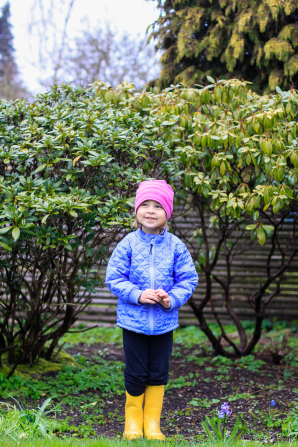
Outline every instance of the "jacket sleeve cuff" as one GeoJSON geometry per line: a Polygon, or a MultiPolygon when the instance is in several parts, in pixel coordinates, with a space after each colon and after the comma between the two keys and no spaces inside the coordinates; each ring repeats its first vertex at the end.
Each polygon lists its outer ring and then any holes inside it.
{"type": "Polygon", "coordinates": [[[139,298],[142,293],[142,290],[138,289],[139,288],[134,288],[131,292],[128,299],[129,303],[137,305],[142,305],[138,301],[139,298]]]}
{"type": "Polygon", "coordinates": [[[164,308],[165,311],[168,312],[173,310],[178,307],[177,305],[177,301],[175,297],[173,295],[169,295],[171,306],[169,309],[166,309],[164,308]]]}

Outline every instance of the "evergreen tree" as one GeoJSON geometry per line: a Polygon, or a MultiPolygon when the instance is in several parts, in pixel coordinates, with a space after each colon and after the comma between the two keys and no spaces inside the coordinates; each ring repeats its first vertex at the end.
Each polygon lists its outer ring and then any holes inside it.
{"type": "Polygon", "coordinates": [[[162,70],[159,82],[160,87],[164,87],[174,83],[182,82],[189,86],[206,83],[206,75],[213,77],[231,78],[235,77],[253,82],[253,89],[261,93],[266,93],[273,90],[277,85],[287,90],[291,82],[298,88],[298,0],[258,0],[157,0],[161,14],[159,18],[153,25],[152,36],[157,39],[157,48],[164,51],[161,60],[162,70]]]}
{"type": "Polygon", "coordinates": [[[1,11],[2,15],[0,18],[0,97],[10,100],[13,100],[19,97],[28,96],[28,93],[20,81],[17,65],[15,61],[14,53],[12,27],[9,21],[10,15],[10,5],[8,1],[3,7],[1,11]]]}

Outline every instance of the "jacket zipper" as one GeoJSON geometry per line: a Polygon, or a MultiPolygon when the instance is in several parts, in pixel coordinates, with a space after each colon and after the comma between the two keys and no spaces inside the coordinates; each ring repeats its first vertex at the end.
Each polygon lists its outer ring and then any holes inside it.
{"type": "MultiPolygon", "coordinates": [[[[154,239],[155,238],[151,239],[150,253],[150,272],[149,270],[150,276],[150,283],[151,289],[154,289],[154,262],[153,264],[154,256],[154,239]]],[[[153,335],[154,331],[154,308],[153,310],[154,304],[149,304],[149,322],[150,334],[153,335]]]]}

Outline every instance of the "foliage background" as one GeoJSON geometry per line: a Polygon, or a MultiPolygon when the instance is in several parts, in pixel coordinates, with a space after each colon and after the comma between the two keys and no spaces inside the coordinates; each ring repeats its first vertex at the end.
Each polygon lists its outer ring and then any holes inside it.
{"type": "MultiPolygon", "coordinates": [[[[277,86],[277,95],[260,96],[248,90],[246,83],[235,79],[215,81],[208,77],[210,84],[203,88],[188,88],[173,86],[158,93],[152,89],[151,93],[146,92],[133,94],[128,100],[130,107],[142,114],[161,112],[172,113],[176,123],[168,135],[172,156],[161,163],[161,176],[171,182],[176,189],[177,203],[184,206],[185,216],[191,210],[197,226],[191,235],[185,236],[179,232],[179,224],[173,226],[192,249],[192,253],[198,270],[203,273],[206,284],[206,293],[197,305],[192,298],[189,302],[203,330],[211,341],[215,350],[222,355],[233,356],[249,355],[261,336],[262,324],[268,305],[279,293],[284,274],[289,268],[298,251],[296,231],[297,209],[297,177],[298,155],[297,128],[298,98],[295,89],[283,93],[277,86]],[[233,278],[231,267],[238,254],[257,239],[262,246],[267,242],[263,255],[266,259],[260,285],[256,284],[254,290],[246,294],[247,300],[255,315],[255,330],[252,337],[248,337],[233,305],[230,291],[233,278]],[[221,286],[228,315],[236,324],[241,341],[238,347],[227,337],[223,330],[220,338],[215,337],[209,329],[204,313],[205,305],[212,305],[213,285],[216,281],[221,286]],[[224,259],[224,275],[217,275],[216,269],[220,256],[224,259]],[[291,232],[284,238],[284,223],[290,216],[291,232]],[[233,350],[232,354],[222,347],[222,340],[228,341],[233,350]]],[[[99,84],[99,94],[121,108],[123,104],[118,94],[99,84]]],[[[151,177],[155,163],[148,156],[143,165],[143,172],[151,177]]],[[[213,316],[222,328],[218,315],[214,309],[213,316]]]]}
{"type": "Polygon", "coordinates": [[[103,286],[100,269],[109,255],[109,246],[128,230],[132,217],[133,196],[138,183],[145,178],[164,178],[175,187],[177,199],[196,212],[199,225],[193,233],[195,249],[193,253],[197,268],[205,277],[207,285],[206,294],[197,309],[195,303],[190,303],[202,329],[209,338],[218,353],[231,356],[249,355],[259,339],[266,308],[278,293],[283,276],[298,251],[296,232],[289,234],[285,242],[279,239],[284,220],[292,213],[297,216],[297,177],[298,153],[296,116],[298,99],[296,91],[282,92],[279,88],[276,96],[261,97],[247,90],[246,82],[235,80],[215,82],[209,77],[211,84],[202,89],[170,88],[160,93],[152,92],[135,93],[132,85],[123,85],[116,89],[98,81],[89,89],[76,88],[70,85],[52,87],[51,91],[38,97],[32,105],[25,101],[1,102],[1,149],[0,153],[1,185],[0,233],[1,257],[0,272],[1,302],[0,343],[2,352],[8,351],[8,362],[13,365],[11,374],[20,362],[36,362],[40,356],[50,359],[60,339],[71,327],[82,310],[91,302],[95,287],[103,286]],[[262,246],[267,239],[271,246],[264,283],[248,297],[255,313],[255,330],[252,338],[248,337],[233,308],[229,291],[232,280],[229,273],[235,254],[244,237],[250,242],[257,238],[262,246]],[[204,317],[204,308],[212,299],[212,284],[216,280],[222,286],[228,313],[236,325],[240,336],[240,347],[229,341],[234,350],[232,354],[221,347],[221,339],[229,340],[223,330],[220,339],[213,334],[204,317]],[[221,251],[226,254],[226,279],[220,280],[214,272],[221,251]],[[210,239],[216,235],[215,245],[211,246],[210,239]]]}
{"type": "Polygon", "coordinates": [[[158,84],[161,88],[181,82],[192,87],[196,84],[205,84],[205,75],[230,79],[234,77],[248,81],[253,82],[252,88],[259,93],[266,93],[273,90],[278,86],[287,89],[292,81],[297,87],[298,79],[298,10],[296,1],[288,0],[281,2],[273,0],[263,0],[259,2],[252,0],[235,0],[231,1],[221,0],[157,0],[161,15],[153,25],[152,36],[157,40],[156,47],[163,52],[161,59],[162,69],[158,84]]]}
{"type": "MultiPolygon", "coordinates": [[[[61,336],[66,333],[76,320],[78,315],[90,302],[95,286],[103,286],[103,279],[100,274],[101,266],[109,256],[109,247],[119,239],[119,233],[129,229],[134,194],[139,182],[145,178],[142,169],[144,159],[148,157],[156,163],[151,166],[152,176],[160,176],[160,163],[169,155],[170,140],[168,129],[176,123],[170,114],[158,110],[150,115],[137,113],[124,103],[130,95],[130,86],[124,86],[116,91],[123,104],[122,108],[116,108],[107,100],[97,96],[95,88],[86,89],[66,85],[53,87],[48,93],[41,95],[31,104],[24,100],[18,100],[12,103],[5,101],[0,102],[0,192],[1,196],[0,209],[0,292],[0,361],[2,353],[8,351],[8,361],[12,366],[11,375],[18,364],[29,361],[32,365],[41,355],[49,361],[61,336]]],[[[107,98],[114,94],[108,87],[107,98]]]]}

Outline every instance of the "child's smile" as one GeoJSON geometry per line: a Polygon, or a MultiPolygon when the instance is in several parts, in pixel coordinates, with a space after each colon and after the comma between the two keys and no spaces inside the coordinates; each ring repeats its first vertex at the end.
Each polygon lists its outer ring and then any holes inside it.
{"type": "Polygon", "coordinates": [[[157,202],[153,200],[147,200],[142,203],[139,207],[137,211],[137,221],[141,224],[142,228],[145,233],[153,233],[151,234],[159,233],[161,228],[165,225],[166,221],[166,215],[165,211],[161,205],[157,202]]]}

